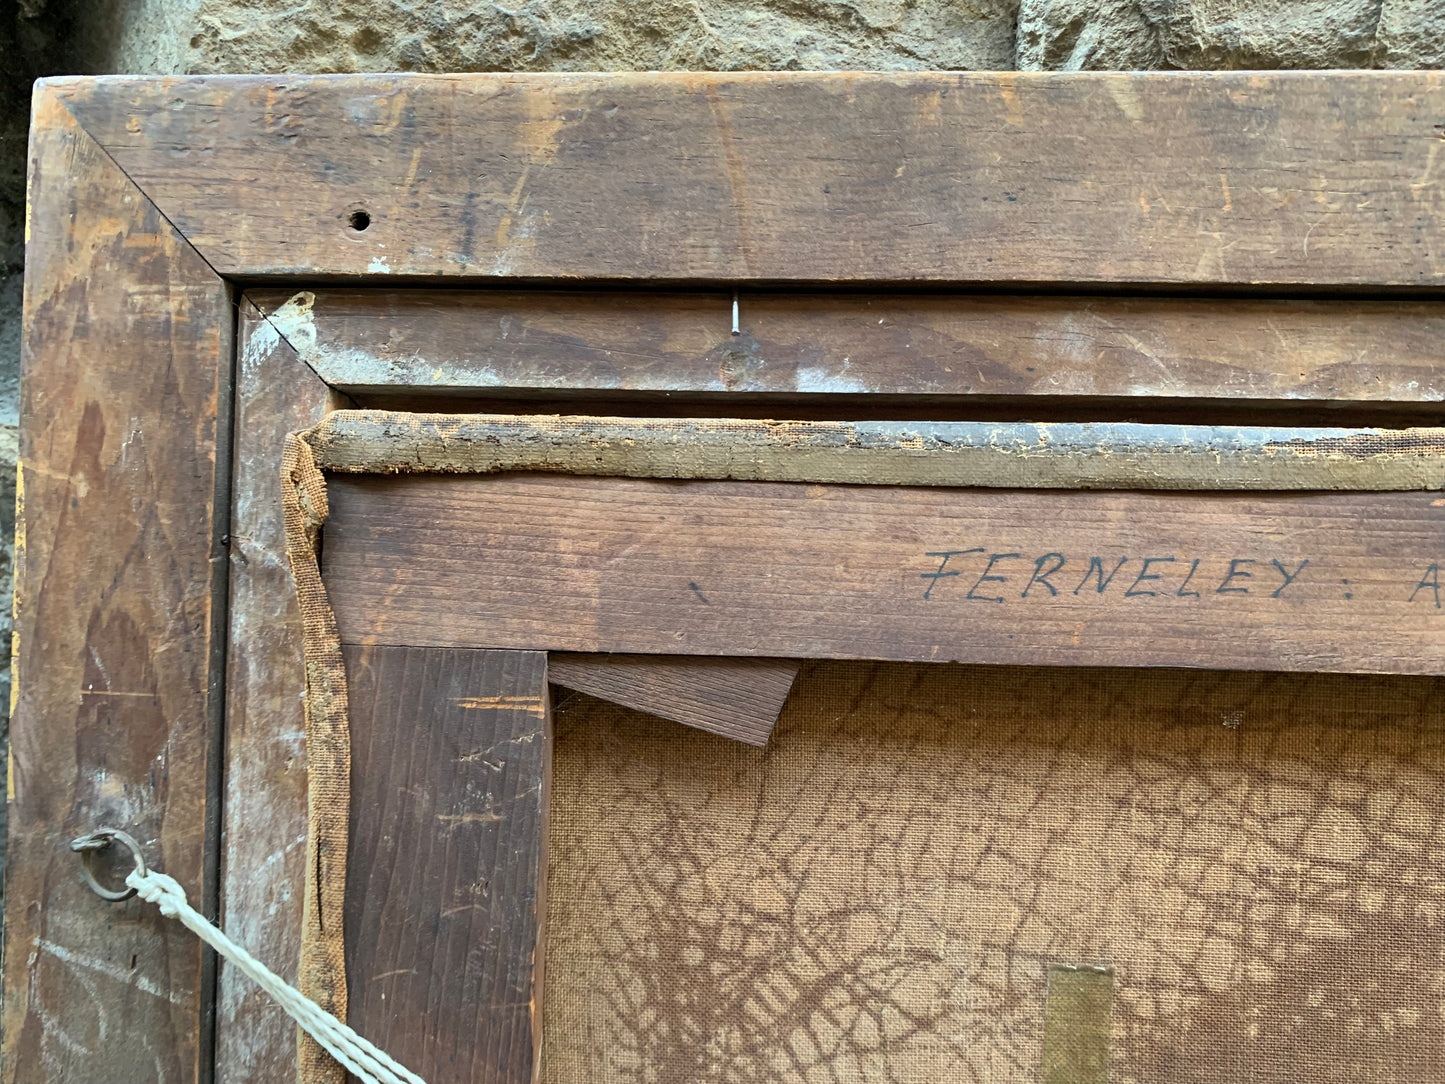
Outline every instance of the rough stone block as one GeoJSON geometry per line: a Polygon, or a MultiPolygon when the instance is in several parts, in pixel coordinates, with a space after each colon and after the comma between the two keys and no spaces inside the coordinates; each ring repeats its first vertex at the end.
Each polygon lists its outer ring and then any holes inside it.
{"type": "Polygon", "coordinates": [[[1445,65],[1445,4],[1433,0],[1318,0],[1024,0],[1019,16],[1017,66],[1024,69],[1308,69],[1390,67],[1436,67],[1445,65]]]}
{"type": "Polygon", "coordinates": [[[1438,0],[1384,0],[1381,10],[1376,42],[1375,60],[1378,67],[1405,69],[1428,68],[1432,69],[1445,67],[1445,4],[1438,0]]]}
{"type": "Polygon", "coordinates": [[[210,72],[480,71],[485,70],[999,69],[1013,67],[1018,0],[762,0],[743,5],[727,0],[527,0],[514,4],[459,5],[441,0],[305,0],[280,7],[270,0],[142,0],[128,16],[129,68],[210,72]],[[148,34],[145,25],[191,25],[178,54],[172,49],[176,34],[148,34]]]}

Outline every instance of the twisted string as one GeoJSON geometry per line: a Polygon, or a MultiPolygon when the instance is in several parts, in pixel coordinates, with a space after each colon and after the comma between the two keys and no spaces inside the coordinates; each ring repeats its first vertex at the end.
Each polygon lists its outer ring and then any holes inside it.
{"type": "Polygon", "coordinates": [[[309,1034],[362,1084],[426,1084],[421,1079],[284,981],[190,906],[183,889],[176,880],[162,873],[136,870],[125,879],[141,898],[157,906],[162,915],[179,921],[255,982],[270,996],[309,1034]]]}

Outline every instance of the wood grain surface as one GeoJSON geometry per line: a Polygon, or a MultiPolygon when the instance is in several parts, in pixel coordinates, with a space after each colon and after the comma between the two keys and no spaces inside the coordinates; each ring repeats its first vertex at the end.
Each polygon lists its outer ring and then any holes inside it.
{"type": "Polygon", "coordinates": [[[1121,73],[686,73],[402,75],[63,80],[51,85],[103,146],[222,274],[410,276],[672,282],[841,282],[1239,286],[1436,288],[1445,280],[1438,129],[1445,102],[1445,76],[1437,72],[1311,72],[1121,73]]]}
{"type": "Polygon", "coordinates": [[[217,456],[227,443],[232,315],[227,287],[66,111],[55,92],[37,94],[32,137],[23,345],[15,624],[16,662],[5,902],[4,1079],[15,1084],[72,1084],[95,1081],[191,1082],[208,1070],[213,969],[194,936],[140,900],[107,904],[85,887],[67,840],[102,825],[125,829],[141,843],[148,863],[180,881],[194,905],[214,914],[215,868],[207,853],[219,810],[211,800],[224,630],[224,511],[227,467],[217,456]]]}
{"type": "Polygon", "coordinates": [[[551,653],[548,664],[549,681],[555,684],[758,747],[765,746],[800,667],[795,660],[705,657],[551,653]]]}
{"type": "MultiPolygon", "coordinates": [[[[247,299],[239,309],[230,559],[230,585],[222,915],[226,931],[286,980],[295,983],[300,946],[307,829],[307,764],[304,736],[302,630],[295,589],[286,560],[280,484],[280,460],[286,433],[316,423],[335,396],[247,299]]],[[[217,1081],[223,1084],[271,1084],[295,1078],[296,1030],[293,1021],[246,978],[228,969],[222,971],[217,1007],[217,1081]]]]}
{"type": "Polygon", "coordinates": [[[966,397],[974,410],[997,397],[1023,397],[1022,410],[1048,410],[1053,402],[1120,396],[1134,409],[1147,409],[1151,398],[1166,397],[1200,414],[1199,397],[1257,409],[1261,401],[1419,403],[1445,400],[1437,357],[1445,326],[1445,306],[1437,302],[1330,301],[915,294],[811,294],[749,290],[739,296],[739,335],[731,334],[731,294],[715,292],[331,289],[257,292],[256,302],[330,384],[361,394],[426,393],[577,398],[709,396],[724,414],[732,403],[847,404],[856,410],[917,409],[921,397],[936,411],[952,397],[966,397]]]}
{"type": "Polygon", "coordinates": [[[346,892],[346,943],[352,1025],[430,1084],[531,1084],[540,1036],[548,794],[552,740],[545,654],[526,652],[350,647],[346,649],[352,728],[352,828],[346,892]]]}
{"type": "Polygon", "coordinates": [[[1445,657],[1439,582],[1445,502],[1438,494],[1213,494],[967,490],[500,475],[493,477],[332,478],[325,572],[343,639],[358,642],[564,650],[1086,665],[1175,665],[1220,668],[1440,673],[1445,657]]]}

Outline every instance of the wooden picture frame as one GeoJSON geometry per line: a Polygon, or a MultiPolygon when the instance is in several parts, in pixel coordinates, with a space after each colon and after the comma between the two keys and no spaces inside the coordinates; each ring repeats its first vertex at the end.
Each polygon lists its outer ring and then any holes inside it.
{"type": "MultiPolygon", "coordinates": [[[[236,938],[283,972],[294,965],[305,846],[300,644],[276,496],[282,437],[343,406],[626,414],[629,406],[686,416],[1046,418],[1143,417],[1157,420],[1406,426],[1432,423],[1445,390],[1438,366],[1445,191],[1438,181],[1445,79],[1435,73],[526,75],[54,79],[36,88],[29,194],[4,995],[5,1080],[286,1080],[295,1060],[291,1025],[218,970],[191,935],[140,904],[104,905],[81,882],[66,842],[104,822],[128,830],[236,938]],[[500,334],[459,347],[456,327],[529,327],[511,346],[500,334]],[[747,326],[733,335],[729,307],[740,296],[747,326]]],[[[499,644],[427,656],[440,690],[458,673],[545,704],[545,656],[499,644]]],[[[470,1079],[521,1081],[533,1073],[537,1027],[525,1005],[469,1063],[470,1079]]],[[[357,682],[391,690],[406,647],[348,648],[357,682]]],[[[359,999],[371,1037],[433,1059],[457,1055],[438,1038],[389,1032],[359,999]]],[[[539,870],[546,791],[517,787],[532,834],[513,851],[539,870]]],[[[530,954],[542,932],[533,921],[504,952],[530,954]]],[[[498,725],[537,726],[537,710],[517,705],[498,725]]],[[[1427,621],[1412,633],[1427,661],[1438,643],[1427,621]]],[[[512,1006],[532,975],[510,974],[512,1006]]]]}

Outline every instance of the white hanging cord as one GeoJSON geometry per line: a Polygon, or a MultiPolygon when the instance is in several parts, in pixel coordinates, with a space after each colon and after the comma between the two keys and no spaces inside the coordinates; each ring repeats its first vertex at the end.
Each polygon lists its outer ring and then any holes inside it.
{"type": "Polygon", "coordinates": [[[146,868],[135,840],[119,830],[102,829],[72,842],[71,847],[82,854],[86,879],[105,899],[124,899],[135,893],[148,902],[156,904],[162,915],[179,921],[260,986],[304,1029],[362,1084],[426,1084],[423,1080],[281,979],[188,904],[184,890],[175,879],[146,868]],[[131,891],[119,892],[103,888],[94,878],[90,859],[93,853],[108,846],[117,841],[131,849],[137,867],[125,879],[131,891]]]}

